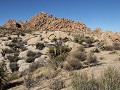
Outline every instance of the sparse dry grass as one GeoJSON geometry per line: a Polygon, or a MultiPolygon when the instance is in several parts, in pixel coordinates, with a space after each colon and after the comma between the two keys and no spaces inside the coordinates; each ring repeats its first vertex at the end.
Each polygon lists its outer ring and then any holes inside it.
{"type": "Polygon", "coordinates": [[[75,74],[74,75],[74,76],[72,80],[72,83],[71,83],[73,87],[73,90],[120,90],[120,72],[116,69],[112,67],[107,67],[109,68],[105,69],[103,73],[101,73],[101,75],[99,77],[95,78],[94,75],[90,75],[92,76],[90,78],[87,73],[79,74],[81,75],[75,74]]]}

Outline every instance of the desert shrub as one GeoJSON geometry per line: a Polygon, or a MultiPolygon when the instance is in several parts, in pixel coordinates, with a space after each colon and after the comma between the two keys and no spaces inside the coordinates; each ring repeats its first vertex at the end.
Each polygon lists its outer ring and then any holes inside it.
{"type": "Polygon", "coordinates": [[[68,70],[69,71],[73,69],[71,65],[66,61],[64,63],[63,61],[63,66],[61,67],[65,70],[68,70]]]}
{"type": "Polygon", "coordinates": [[[107,51],[111,51],[115,49],[114,48],[112,45],[107,45],[102,48],[107,51]]]}
{"type": "Polygon", "coordinates": [[[29,89],[35,86],[35,84],[36,84],[34,79],[33,78],[31,73],[29,72],[25,75],[24,76],[24,85],[27,89],[28,87],[28,90],[31,90],[29,89]]]}
{"type": "Polygon", "coordinates": [[[70,49],[67,45],[65,45],[61,47],[61,51],[62,53],[66,53],[71,51],[71,47],[70,49]]]}
{"type": "Polygon", "coordinates": [[[69,40],[69,38],[65,37],[65,38],[61,40],[64,42],[70,41],[69,40]]]}
{"type": "Polygon", "coordinates": [[[18,71],[19,67],[17,63],[15,62],[10,63],[10,66],[9,66],[12,72],[18,71]]]}
{"type": "Polygon", "coordinates": [[[53,47],[49,47],[49,53],[55,53],[55,48],[53,47]]]}
{"type": "Polygon", "coordinates": [[[113,44],[113,48],[116,50],[120,50],[120,43],[116,43],[118,42],[114,43],[113,44]]]}
{"type": "Polygon", "coordinates": [[[26,62],[29,63],[34,62],[35,58],[36,57],[30,56],[26,58],[26,62]]]}
{"type": "Polygon", "coordinates": [[[91,52],[98,53],[101,51],[97,48],[95,48],[91,50],[91,52]]]}
{"type": "Polygon", "coordinates": [[[13,43],[17,43],[18,42],[18,38],[13,38],[12,41],[13,43]]]}
{"type": "Polygon", "coordinates": [[[77,43],[82,44],[84,42],[88,44],[89,46],[90,47],[91,47],[93,42],[94,42],[94,38],[92,37],[87,37],[89,36],[84,37],[84,36],[77,35],[76,37],[75,35],[74,41],[77,43]]]}
{"type": "Polygon", "coordinates": [[[7,83],[7,74],[8,76],[7,70],[5,64],[0,64],[0,90],[3,90],[3,86],[7,83]]]}
{"type": "Polygon", "coordinates": [[[36,53],[32,51],[28,51],[27,54],[28,58],[30,56],[34,57],[36,54],[36,53]]]}
{"type": "Polygon", "coordinates": [[[104,57],[102,56],[98,58],[101,60],[104,60],[104,57]]]}
{"type": "Polygon", "coordinates": [[[119,90],[120,88],[120,84],[119,86],[120,82],[120,74],[119,70],[114,68],[115,67],[109,67],[103,71],[100,76],[99,76],[95,78],[94,75],[90,75],[89,78],[87,73],[83,74],[85,73],[81,74],[74,74],[74,77],[72,78],[72,82],[71,84],[73,88],[73,90],[119,90]]]}
{"type": "Polygon", "coordinates": [[[82,73],[84,74],[81,74],[77,75],[79,74],[74,74],[74,77],[72,79],[72,84],[71,82],[73,89],[74,90],[99,90],[99,85],[97,81],[93,76],[92,76],[90,79],[86,73],[82,73]]]}
{"type": "Polygon", "coordinates": [[[42,58],[41,59],[40,61],[32,62],[30,66],[31,67],[29,67],[31,72],[34,71],[39,68],[46,66],[48,63],[47,61],[42,58]]]}
{"type": "Polygon", "coordinates": [[[49,87],[50,89],[55,90],[60,90],[65,87],[64,82],[63,80],[59,79],[52,79],[51,81],[50,79],[49,87]]]}
{"type": "Polygon", "coordinates": [[[86,60],[86,53],[84,52],[79,51],[75,52],[74,56],[75,54],[75,58],[80,59],[78,60],[82,61],[86,60]]]}
{"type": "Polygon", "coordinates": [[[62,53],[62,54],[57,56],[53,58],[50,59],[52,60],[50,60],[52,65],[56,67],[56,68],[61,67],[62,63],[66,60],[67,54],[66,53],[62,53]]]}
{"type": "Polygon", "coordinates": [[[35,56],[33,57],[37,58],[41,56],[42,54],[40,52],[36,52],[35,56]]]}
{"type": "Polygon", "coordinates": [[[44,44],[45,43],[37,43],[36,46],[37,49],[41,50],[45,47],[44,44]]]}
{"type": "Polygon", "coordinates": [[[87,59],[86,59],[88,63],[96,63],[97,61],[97,59],[96,54],[95,56],[93,52],[89,52],[87,56],[87,59]]]}
{"type": "Polygon", "coordinates": [[[85,42],[89,44],[92,44],[94,42],[94,38],[92,37],[85,37],[85,42]]]}
{"type": "Polygon", "coordinates": [[[99,82],[100,84],[100,90],[119,90],[120,88],[120,74],[119,70],[114,68],[115,67],[107,67],[109,68],[105,69],[103,73],[101,74],[99,82]]]}
{"type": "Polygon", "coordinates": [[[2,49],[2,52],[6,54],[14,53],[15,51],[12,49],[4,48],[6,49],[2,49]]]}
{"type": "Polygon", "coordinates": [[[83,36],[77,35],[74,37],[74,41],[77,43],[82,44],[85,40],[85,38],[83,36]]]}
{"type": "Polygon", "coordinates": [[[52,42],[56,42],[57,40],[57,38],[54,38],[50,41],[52,42]]]}
{"type": "Polygon", "coordinates": [[[117,54],[117,51],[113,50],[114,51],[110,51],[109,54],[117,54]]]}
{"type": "Polygon", "coordinates": [[[45,67],[47,66],[39,68],[37,70],[36,69],[34,73],[38,75],[40,77],[46,79],[50,79],[56,77],[58,73],[56,70],[50,67],[45,67]]]}
{"type": "Polygon", "coordinates": [[[65,55],[63,52],[62,54],[55,57],[56,62],[57,61],[61,61],[60,62],[65,60],[67,56],[66,52],[65,55]]]}
{"type": "Polygon", "coordinates": [[[13,38],[9,37],[8,36],[8,40],[11,40],[13,38]]]}
{"type": "Polygon", "coordinates": [[[21,59],[16,55],[8,55],[7,58],[10,62],[16,62],[21,59]]]}
{"type": "Polygon", "coordinates": [[[22,36],[23,36],[27,35],[23,32],[20,32],[21,37],[22,36]]]}
{"type": "Polygon", "coordinates": [[[22,51],[28,50],[27,47],[23,46],[20,48],[22,51]]]}
{"type": "Polygon", "coordinates": [[[8,46],[12,48],[15,46],[15,43],[11,42],[5,45],[8,46]]]}
{"type": "Polygon", "coordinates": [[[8,76],[9,80],[10,81],[15,80],[20,78],[19,72],[16,72],[16,71],[12,73],[8,76]]]}
{"type": "Polygon", "coordinates": [[[70,65],[71,66],[73,70],[77,70],[82,68],[83,66],[81,62],[77,59],[76,58],[72,58],[68,60],[67,60],[70,65]]]}

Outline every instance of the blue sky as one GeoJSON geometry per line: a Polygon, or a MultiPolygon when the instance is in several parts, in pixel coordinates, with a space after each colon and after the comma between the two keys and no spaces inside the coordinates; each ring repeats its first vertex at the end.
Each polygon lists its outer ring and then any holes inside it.
{"type": "Polygon", "coordinates": [[[103,31],[108,30],[117,31],[115,32],[120,32],[120,0],[0,0],[0,25],[3,25],[8,19],[12,19],[24,21],[28,20],[28,19],[34,15],[43,11],[54,16],[58,17],[71,19],[75,21],[80,21],[86,24],[89,28],[94,29],[97,27],[103,28],[102,29],[103,31]]]}

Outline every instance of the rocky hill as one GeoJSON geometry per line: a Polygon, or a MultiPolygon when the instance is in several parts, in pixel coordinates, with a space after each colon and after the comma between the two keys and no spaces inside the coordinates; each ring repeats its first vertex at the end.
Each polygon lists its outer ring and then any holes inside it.
{"type": "Polygon", "coordinates": [[[71,20],[62,18],[58,18],[51,16],[53,15],[49,15],[46,13],[42,12],[34,16],[27,21],[23,23],[24,22],[19,21],[17,22],[14,20],[10,20],[3,25],[3,27],[10,28],[20,29],[27,30],[56,30],[71,31],[81,31],[88,32],[89,30],[88,26],[87,28],[86,25],[80,22],[75,22],[71,20]]]}
{"type": "Polygon", "coordinates": [[[62,18],[57,18],[44,12],[42,12],[30,18],[28,21],[24,22],[19,21],[17,22],[14,20],[8,20],[3,26],[3,27],[8,28],[15,29],[26,30],[30,30],[45,31],[54,31],[58,30],[68,32],[66,31],[71,32],[74,34],[83,34],[89,36],[91,36],[95,38],[100,40],[105,41],[106,44],[108,44],[118,41],[116,42],[120,42],[120,33],[115,33],[110,31],[102,32],[103,31],[99,28],[94,29],[96,30],[90,30],[90,28],[89,28],[84,24],[81,22],[75,22],[71,20],[62,18]]]}

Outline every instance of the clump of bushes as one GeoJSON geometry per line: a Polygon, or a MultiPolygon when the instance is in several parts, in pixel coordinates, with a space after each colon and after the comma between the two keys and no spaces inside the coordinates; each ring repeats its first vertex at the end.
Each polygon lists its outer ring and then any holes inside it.
{"type": "Polygon", "coordinates": [[[78,59],[74,58],[71,57],[69,60],[67,60],[70,65],[71,66],[73,70],[77,70],[82,68],[84,66],[82,64],[78,59]]]}
{"type": "Polygon", "coordinates": [[[113,44],[113,48],[116,50],[120,50],[120,43],[116,43],[118,42],[114,43],[113,44]]]}
{"type": "Polygon", "coordinates": [[[29,71],[24,77],[24,84],[27,89],[30,90],[30,88],[34,87],[35,85],[36,84],[34,79],[33,78],[31,73],[29,71]]]}
{"type": "Polygon", "coordinates": [[[89,52],[87,56],[87,63],[96,63],[97,61],[97,59],[96,54],[95,56],[93,52],[89,52]]]}
{"type": "Polygon", "coordinates": [[[77,75],[79,74],[74,74],[74,77],[72,79],[72,84],[71,82],[73,89],[74,90],[99,90],[98,87],[99,89],[98,84],[96,80],[93,76],[90,78],[88,77],[87,73],[82,73],[84,74],[81,74],[77,75]]]}
{"type": "Polygon", "coordinates": [[[103,50],[110,51],[114,50],[114,47],[111,45],[107,45],[103,47],[103,50]]]}
{"type": "Polygon", "coordinates": [[[45,43],[37,43],[36,46],[37,49],[41,50],[45,47],[44,44],[45,43]]]}
{"type": "Polygon", "coordinates": [[[33,62],[35,59],[36,58],[40,57],[41,55],[41,53],[39,52],[28,51],[27,54],[26,62],[29,63],[33,62]]]}
{"type": "Polygon", "coordinates": [[[21,58],[16,55],[8,55],[7,58],[10,62],[17,62],[19,60],[21,60],[19,59],[21,58]]]}
{"type": "Polygon", "coordinates": [[[49,53],[55,53],[55,47],[49,47],[49,53]]]}
{"type": "Polygon", "coordinates": [[[28,58],[30,56],[34,57],[36,54],[36,53],[32,51],[28,51],[27,54],[28,58]]]}
{"type": "Polygon", "coordinates": [[[97,48],[95,48],[91,50],[91,52],[98,53],[101,51],[97,48]]]}
{"type": "Polygon", "coordinates": [[[65,87],[64,82],[63,80],[59,79],[54,79],[50,81],[49,88],[53,90],[60,90],[65,87]]]}
{"type": "Polygon", "coordinates": [[[4,54],[8,54],[16,52],[12,49],[4,48],[6,49],[2,49],[2,51],[4,54]]]}
{"type": "Polygon", "coordinates": [[[10,62],[10,68],[12,71],[13,72],[18,71],[19,67],[17,63],[16,62],[12,62],[11,64],[10,62]]]}
{"type": "Polygon", "coordinates": [[[74,41],[77,43],[82,44],[84,41],[87,45],[87,47],[92,47],[93,45],[91,44],[95,42],[95,41],[93,37],[87,37],[89,36],[84,37],[86,36],[77,35],[76,37],[75,35],[74,41]]]}
{"type": "Polygon", "coordinates": [[[67,45],[65,45],[61,47],[61,51],[62,53],[66,53],[71,51],[71,47],[70,49],[67,45]]]}
{"type": "Polygon", "coordinates": [[[20,78],[20,76],[19,72],[15,71],[16,72],[12,72],[9,76],[8,75],[9,81],[15,80],[20,78]]]}
{"type": "Polygon", "coordinates": [[[118,42],[114,43],[111,45],[107,45],[103,47],[103,50],[110,51],[116,50],[120,50],[120,43],[116,43],[118,42]]]}
{"type": "Polygon", "coordinates": [[[34,62],[35,58],[35,57],[30,56],[26,58],[26,62],[29,63],[34,62]]]}
{"type": "Polygon", "coordinates": [[[120,80],[120,72],[116,69],[112,67],[108,67],[108,68],[104,70],[104,71],[99,77],[95,78],[93,74],[90,76],[89,77],[87,73],[79,74],[74,74],[74,77],[72,78],[72,82],[71,84],[73,88],[73,90],[119,90],[120,88],[120,84],[119,86],[120,80]]]}
{"type": "Polygon", "coordinates": [[[74,52],[76,53],[74,54],[76,58],[80,60],[81,61],[85,61],[86,59],[86,53],[85,52],[77,51],[78,52],[74,52]]]}

